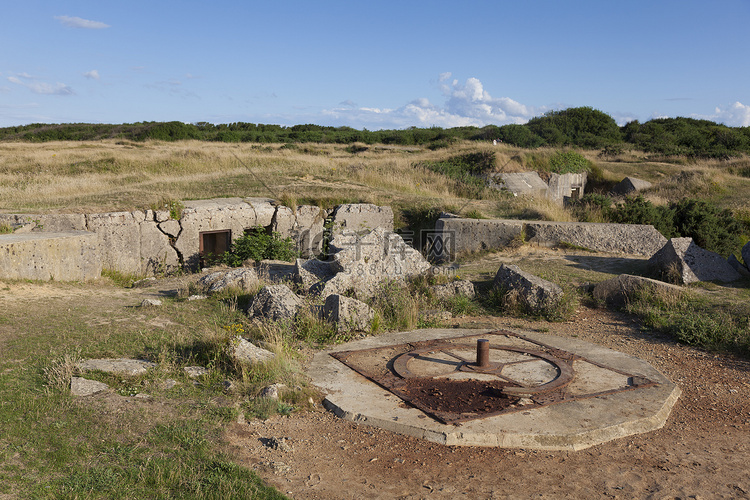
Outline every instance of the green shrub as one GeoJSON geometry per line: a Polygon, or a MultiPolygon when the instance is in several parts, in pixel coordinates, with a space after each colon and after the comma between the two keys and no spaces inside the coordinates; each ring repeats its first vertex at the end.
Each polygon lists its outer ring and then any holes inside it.
{"type": "Polygon", "coordinates": [[[14,232],[14,231],[11,225],[6,223],[0,223],[0,234],[9,234],[14,232]]]}
{"type": "Polygon", "coordinates": [[[667,207],[657,206],[645,199],[641,194],[636,197],[627,197],[624,202],[619,204],[613,209],[607,212],[607,217],[610,222],[618,223],[637,224],[645,224],[652,225],[663,235],[667,238],[671,238],[677,236],[674,226],[674,212],[667,207]]]}
{"type": "Polygon", "coordinates": [[[573,151],[558,151],[549,160],[549,169],[551,172],[560,174],[590,172],[592,168],[592,165],[590,161],[580,154],[573,151]]]}
{"type": "Polygon", "coordinates": [[[741,249],[743,226],[732,214],[729,210],[721,210],[711,203],[702,200],[686,199],[678,202],[670,203],[670,209],[674,215],[674,222],[675,232],[680,235],[692,237],[695,243],[702,248],[718,253],[725,257],[741,249]]]}
{"type": "Polygon", "coordinates": [[[680,237],[691,237],[698,246],[707,250],[718,253],[725,257],[740,250],[743,240],[744,224],[735,218],[729,210],[721,210],[711,203],[702,200],[688,199],[670,203],[669,206],[657,206],[640,196],[629,198],[614,208],[605,212],[606,217],[610,222],[634,224],[651,224],[667,238],[680,237]]]}
{"type": "Polygon", "coordinates": [[[481,152],[469,153],[451,157],[442,161],[433,161],[425,162],[421,165],[432,171],[446,176],[456,181],[457,185],[456,194],[460,196],[464,196],[474,198],[480,198],[485,194],[487,189],[485,180],[480,176],[493,170],[495,166],[495,153],[487,151],[481,152]]]}
{"type": "Polygon", "coordinates": [[[250,230],[243,236],[233,241],[230,250],[224,254],[220,259],[223,263],[233,267],[237,267],[247,260],[251,260],[258,261],[266,259],[280,260],[292,262],[299,254],[295,247],[294,243],[290,237],[282,238],[280,234],[275,232],[268,234],[263,227],[259,226],[250,230]]]}

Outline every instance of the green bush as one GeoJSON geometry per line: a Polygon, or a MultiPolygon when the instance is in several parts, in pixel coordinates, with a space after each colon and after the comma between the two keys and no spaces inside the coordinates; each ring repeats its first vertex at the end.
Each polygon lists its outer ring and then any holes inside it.
{"type": "Polygon", "coordinates": [[[592,165],[590,161],[580,154],[573,151],[558,151],[549,160],[549,169],[551,172],[560,174],[590,172],[592,168],[592,165]]]}
{"type": "Polygon", "coordinates": [[[629,197],[605,214],[609,222],[632,224],[643,224],[652,225],[663,235],[667,238],[671,238],[676,236],[674,226],[674,213],[667,207],[657,206],[645,199],[641,194],[636,197],[629,197]]]}
{"type": "Polygon", "coordinates": [[[670,203],[670,209],[674,215],[674,221],[675,233],[692,237],[695,243],[702,248],[715,252],[725,257],[740,250],[742,246],[742,239],[743,225],[737,221],[729,210],[721,210],[711,203],[702,200],[687,199],[677,202],[670,203]]]}
{"type": "Polygon", "coordinates": [[[292,261],[297,258],[299,254],[294,243],[290,237],[282,238],[280,234],[275,232],[268,234],[263,227],[259,226],[250,230],[243,236],[237,239],[232,243],[230,251],[223,254],[221,261],[226,264],[233,267],[237,267],[247,260],[251,260],[258,261],[268,259],[288,261],[292,261]]]}
{"type": "Polygon", "coordinates": [[[721,210],[711,203],[702,200],[688,199],[670,203],[669,206],[657,206],[640,196],[629,198],[612,209],[604,212],[609,222],[635,224],[651,224],[667,238],[680,237],[691,237],[698,246],[726,257],[740,250],[743,240],[744,225],[734,217],[729,210],[721,210]]]}

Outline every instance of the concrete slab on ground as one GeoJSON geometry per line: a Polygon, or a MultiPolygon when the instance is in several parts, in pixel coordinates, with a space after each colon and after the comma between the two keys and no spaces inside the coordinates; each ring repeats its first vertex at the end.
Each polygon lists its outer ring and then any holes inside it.
{"type": "MultiPolygon", "coordinates": [[[[681,392],[679,388],[646,362],[619,352],[579,340],[528,331],[505,329],[526,339],[579,356],[585,360],[577,365],[574,382],[570,384],[570,392],[603,392],[623,384],[620,373],[652,380],[656,384],[614,392],[501,414],[464,422],[459,425],[443,424],[331,356],[335,352],[380,348],[437,339],[448,340],[455,337],[487,335],[492,329],[422,329],[409,332],[371,337],[331,348],[315,355],[308,372],[314,384],[326,393],[324,404],[338,416],[348,420],[447,445],[501,447],[558,450],[578,450],[626,436],[648,432],[662,427],[681,392]]],[[[549,382],[550,365],[538,362],[539,373],[521,374],[531,380],[538,376],[540,383],[549,382]]],[[[431,367],[417,363],[412,367],[423,374],[430,373],[431,367]]],[[[508,356],[499,351],[492,356],[508,356]]],[[[383,358],[383,365],[392,360],[383,358]]],[[[447,360],[437,361],[447,366],[447,360]]]]}

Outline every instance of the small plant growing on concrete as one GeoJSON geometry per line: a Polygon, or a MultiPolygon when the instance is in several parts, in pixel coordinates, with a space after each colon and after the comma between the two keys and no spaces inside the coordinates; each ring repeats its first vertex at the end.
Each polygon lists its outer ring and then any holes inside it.
{"type": "Polygon", "coordinates": [[[235,267],[241,266],[243,262],[248,260],[259,261],[266,259],[281,260],[290,262],[297,258],[299,254],[295,247],[294,243],[290,237],[282,238],[280,234],[275,232],[270,234],[266,232],[265,228],[258,226],[233,242],[230,251],[225,253],[221,258],[222,262],[230,266],[235,267]]]}

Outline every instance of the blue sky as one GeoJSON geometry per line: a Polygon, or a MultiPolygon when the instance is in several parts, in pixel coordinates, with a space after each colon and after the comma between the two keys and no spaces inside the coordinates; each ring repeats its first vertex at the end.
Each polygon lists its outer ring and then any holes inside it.
{"type": "Polygon", "coordinates": [[[550,110],[589,105],[610,115],[622,125],[628,121],[680,116],[703,118],[733,126],[750,126],[750,0],[502,1],[383,0],[379,1],[192,1],[26,0],[5,3],[0,21],[0,127],[37,123],[127,123],[141,121],[168,121],[228,123],[237,121],[289,125],[308,123],[369,129],[523,123],[550,110]]]}

